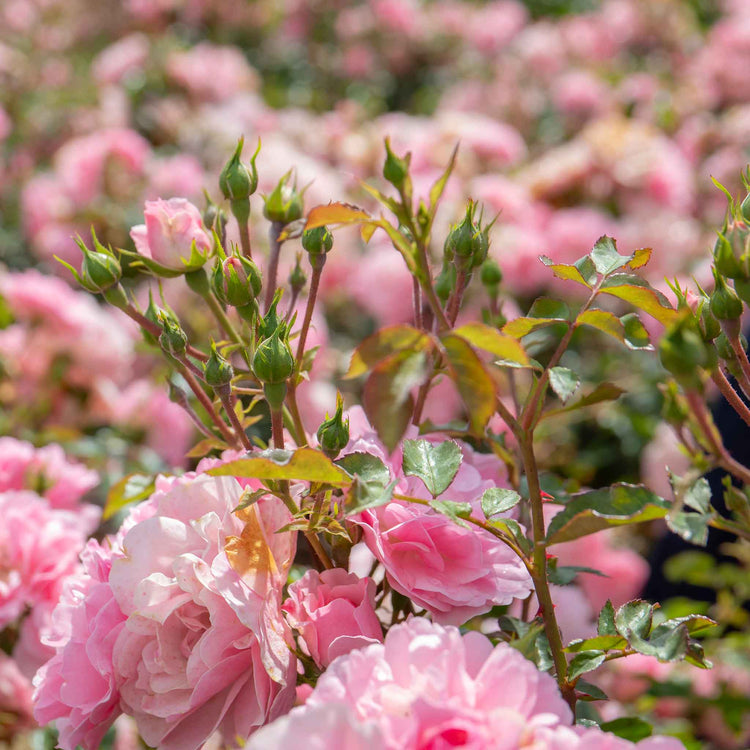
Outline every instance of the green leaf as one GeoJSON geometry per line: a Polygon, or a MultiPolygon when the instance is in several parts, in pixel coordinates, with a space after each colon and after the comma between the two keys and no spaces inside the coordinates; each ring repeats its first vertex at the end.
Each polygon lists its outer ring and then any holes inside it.
{"type": "Polygon", "coordinates": [[[627,643],[626,639],[618,635],[601,635],[583,640],[579,639],[571,642],[564,650],[569,653],[576,653],[581,651],[596,650],[607,652],[611,650],[620,650],[626,647],[627,643]]]}
{"type": "Polygon", "coordinates": [[[452,333],[443,336],[441,340],[444,348],[450,374],[467,409],[471,426],[476,434],[482,435],[489,418],[496,412],[496,389],[495,382],[486,370],[478,355],[464,339],[452,333]]]}
{"type": "Polygon", "coordinates": [[[546,418],[568,412],[606,401],[615,400],[621,396],[625,391],[618,386],[607,382],[599,384],[591,393],[584,396],[578,401],[566,407],[550,410],[544,413],[543,417],[546,418]]]}
{"type": "Polygon", "coordinates": [[[634,485],[622,483],[609,487],[573,495],[562,511],[555,516],[549,524],[547,539],[550,545],[572,540],[612,527],[646,521],[665,517],[670,507],[669,503],[641,485],[634,485]]]}
{"type": "Polygon", "coordinates": [[[412,351],[406,350],[392,355],[381,362],[373,369],[364,386],[362,404],[369,421],[388,450],[392,452],[403,436],[410,422],[414,408],[414,402],[410,391],[424,382],[428,373],[427,356],[424,351],[412,351]]]}
{"type": "Polygon", "coordinates": [[[711,499],[712,495],[710,486],[706,478],[701,477],[691,486],[684,496],[684,501],[687,506],[703,514],[708,513],[711,509],[711,499]]]}
{"type": "Polygon", "coordinates": [[[666,518],[667,525],[672,532],[677,534],[688,542],[701,546],[705,546],[708,539],[708,526],[709,516],[695,513],[676,512],[678,513],[670,513],[666,518]]]}
{"type": "Polygon", "coordinates": [[[650,337],[646,329],[640,319],[637,313],[630,313],[625,315],[621,316],[620,320],[624,328],[625,343],[631,350],[653,350],[654,348],[650,341],[650,337]]]}
{"type": "Polygon", "coordinates": [[[232,510],[232,513],[243,510],[253,505],[262,497],[268,494],[267,490],[264,489],[252,491],[247,487],[240,496],[238,505],[232,510]]]}
{"type": "Polygon", "coordinates": [[[578,259],[574,264],[575,268],[577,269],[586,283],[590,287],[597,282],[597,270],[590,256],[586,255],[578,259]]]}
{"type": "Polygon", "coordinates": [[[133,473],[124,477],[114,484],[109,490],[102,516],[102,520],[108,520],[129,504],[139,502],[146,499],[153,493],[155,488],[154,477],[137,473],[133,473]]]}
{"type": "Polygon", "coordinates": [[[348,485],[352,478],[342,469],[337,466],[326,456],[321,451],[306,447],[292,451],[288,450],[273,449],[249,454],[245,457],[226,463],[208,470],[208,474],[214,476],[229,476],[267,480],[292,480],[316,482],[338,486],[348,485]]]}
{"type": "Polygon", "coordinates": [[[576,373],[566,367],[554,367],[549,370],[549,380],[551,388],[564,404],[578,388],[580,384],[580,378],[576,373]]]}
{"type": "Polygon", "coordinates": [[[453,170],[459,148],[459,144],[457,143],[452,153],[448,164],[442,175],[438,179],[432,186],[429,193],[430,207],[431,214],[433,214],[442,195],[446,184],[453,170]]]}
{"type": "Polygon", "coordinates": [[[608,696],[598,687],[581,679],[579,679],[576,685],[576,692],[582,700],[608,700],[608,696]]]}
{"type": "Polygon", "coordinates": [[[673,309],[665,296],[650,286],[645,280],[633,274],[622,273],[611,276],[603,281],[600,292],[620,298],[650,315],[665,326],[673,322],[677,316],[677,311],[673,309]]]}
{"type": "Polygon", "coordinates": [[[650,631],[652,622],[653,610],[653,605],[643,600],[634,600],[623,605],[615,612],[615,624],[618,632],[631,643],[632,640],[645,639],[650,631]]]}
{"type": "Polygon", "coordinates": [[[604,577],[609,577],[600,571],[589,567],[581,566],[559,566],[557,564],[548,566],[548,577],[551,584],[564,586],[573,583],[577,577],[579,573],[588,573],[604,577]]]}
{"type": "Polygon", "coordinates": [[[446,491],[457,474],[463,458],[462,451],[455,441],[449,440],[438,444],[425,440],[404,440],[403,445],[403,470],[404,474],[420,478],[434,498],[446,491]]]}
{"type": "Polygon", "coordinates": [[[490,526],[504,532],[509,536],[514,539],[517,545],[526,553],[530,553],[532,549],[532,543],[526,536],[523,529],[518,522],[513,519],[507,518],[495,518],[488,522],[490,526]]]}
{"type": "Polygon", "coordinates": [[[613,636],[617,634],[617,631],[615,623],[615,611],[611,601],[612,600],[608,600],[602,608],[598,616],[597,627],[597,633],[601,636],[613,636]]]}
{"type": "Polygon", "coordinates": [[[604,276],[608,275],[628,264],[632,256],[623,256],[619,254],[616,248],[615,240],[605,235],[599,238],[595,244],[590,254],[590,257],[598,273],[604,276]]]}
{"type": "Polygon", "coordinates": [[[563,264],[556,264],[553,260],[546,256],[542,255],[540,259],[546,266],[550,268],[556,277],[565,280],[572,280],[590,288],[593,282],[588,280],[588,274],[584,275],[581,271],[575,265],[563,264]]]}
{"type": "Polygon", "coordinates": [[[570,311],[568,305],[564,302],[555,298],[545,297],[539,297],[533,303],[528,313],[528,317],[544,319],[551,319],[568,322],[570,319],[570,311]]]}
{"type": "Polygon", "coordinates": [[[530,361],[523,347],[516,337],[512,336],[479,322],[475,322],[454,329],[454,333],[464,339],[477,348],[490,352],[503,361],[513,362],[524,367],[530,366],[530,361]]]}
{"type": "Polygon", "coordinates": [[[481,507],[484,514],[487,519],[493,516],[511,509],[520,502],[521,496],[513,490],[504,488],[495,487],[487,489],[483,494],[481,501],[481,507]]]}
{"type": "Polygon", "coordinates": [[[645,643],[636,638],[631,639],[631,646],[639,652],[656,657],[661,661],[677,661],[684,657],[688,649],[688,635],[687,628],[681,624],[675,626],[668,623],[663,623],[654,628],[645,643]]]}
{"type": "Polygon", "coordinates": [[[648,722],[638,717],[621,717],[602,724],[599,727],[604,731],[614,734],[619,737],[634,743],[651,736],[653,733],[653,728],[648,722]]]}
{"type": "Polygon", "coordinates": [[[578,653],[570,662],[568,666],[568,680],[573,681],[585,673],[592,671],[600,666],[605,660],[605,653],[599,650],[586,650],[578,653]]]}
{"type": "Polygon", "coordinates": [[[379,484],[384,487],[391,481],[391,475],[389,470],[381,460],[376,456],[368,453],[360,452],[356,452],[346,455],[336,460],[335,464],[342,468],[352,477],[357,476],[364,482],[379,484]]]}
{"type": "Polygon", "coordinates": [[[344,511],[346,516],[358,514],[365,510],[384,505],[391,501],[397,479],[385,486],[377,481],[365,481],[356,476],[344,498],[344,511]]]}
{"type": "Polygon", "coordinates": [[[625,343],[625,329],[620,319],[610,312],[598,309],[590,309],[580,314],[577,319],[577,324],[590,326],[611,336],[622,343],[625,343]]]}
{"type": "Polygon", "coordinates": [[[502,329],[502,333],[515,339],[519,339],[540,328],[562,323],[564,321],[554,318],[543,318],[519,317],[507,322],[502,329]]]}
{"type": "Polygon", "coordinates": [[[389,356],[405,350],[427,350],[432,344],[432,338],[423,331],[407,325],[397,325],[384,328],[364,340],[353,353],[348,371],[344,376],[344,379],[351,379],[361,376],[372,369],[389,356]]]}
{"type": "Polygon", "coordinates": [[[463,519],[471,517],[472,509],[471,503],[432,499],[429,503],[431,507],[440,513],[448,517],[457,524],[466,528],[470,528],[470,525],[463,519]]]}

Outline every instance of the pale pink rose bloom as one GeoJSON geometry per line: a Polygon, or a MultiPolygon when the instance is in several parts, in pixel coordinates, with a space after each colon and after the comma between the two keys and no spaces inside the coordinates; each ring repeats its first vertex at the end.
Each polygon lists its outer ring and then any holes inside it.
{"type": "Polygon", "coordinates": [[[132,526],[123,537],[123,557],[113,560],[109,581],[117,602],[128,619],[114,646],[113,662],[123,710],[134,717],[146,743],[167,750],[196,750],[218,729],[229,744],[248,737],[256,728],[286,712],[294,702],[295,660],[290,649],[291,634],[280,612],[281,589],[296,548],[293,534],[274,532],[289,521],[289,513],[276,498],[263,498],[242,514],[233,514],[243,489],[234,478],[201,476],[165,480],[151,499],[157,514],[132,526]],[[245,545],[260,545],[262,553],[242,576],[232,568],[223,548],[230,539],[244,534],[252,536],[245,545]]]}
{"type": "Polygon", "coordinates": [[[98,484],[99,480],[97,473],[76,462],[69,460],[60,445],[52,444],[37,449],[30,443],[10,437],[0,437],[0,491],[29,489],[39,493],[47,499],[51,507],[71,509],[77,507],[82,496],[98,484]]]}
{"type": "Polygon", "coordinates": [[[609,90],[601,80],[588,71],[582,70],[566,72],[555,83],[553,89],[553,99],[556,106],[562,113],[569,114],[590,116],[598,113],[607,108],[610,100],[609,90]]]}
{"type": "Polygon", "coordinates": [[[84,207],[103,191],[106,167],[109,162],[114,160],[120,173],[132,178],[143,174],[150,151],[150,146],[146,140],[132,129],[114,128],[97,131],[89,135],[70,140],[57,151],[54,158],[55,170],[67,193],[78,207],[84,207]]]}
{"type": "Polygon", "coordinates": [[[34,237],[49,224],[58,224],[67,220],[74,210],[71,199],[66,192],[59,178],[51,174],[38,174],[30,179],[23,188],[21,196],[21,205],[24,228],[29,237],[34,237]]]}
{"type": "Polygon", "coordinates": [[[287,715],[262,728],[252,736],[246,750],[285,750],[296,747],[304,747],[312,750],[386,750],[381,731],[378,725],[373,722],[362,723],[348,705],[334,703],[315,707],[311,709],[303,708],[294,709],[287,715]]]}
{"type": "MultiPolygon", "coordinates": [[[[546,228],[547,240],[541,254],[545,254],[558,263],[572,263],[591,251],[596,241],[604,235],[617,236],[616,222],[600,210],[583,207],[559,209],[552,214],[546,228]]],[[[551,280],[552,274],[548,272],[551,280]]]]}
{"type": "Polygon", "coordinates": [[[371,578],[361,578],[340,568],[318,572],[310,569],[304,576],[289,587],[289,597],[282,606],[292,627],[298,630],[310,655],[319,667],[326,667],[336,658],[352,650],[382,641],[382,629],[374,610],[376,586],[371,578]]]}
{"type": "Polygon", "coordinates": [[[306,705],[294,711],[298,715],[329,705],[345,704],[362,725],[376,724],[382,732],[386,748],[396,750],[445,747],[516,748],[533,723],[554,724],[572,722],[570,710],[559,694],[555,681],[505,643],[494,647],[489,639],[474,630],[462,636],[457,628],[440,626],[421,618],[413,618],[390,629],[384,643],[353,651],[333,662],[320,678],[306,705]]]}
{"type": "Polygon", "coordinates": [[[660,423],[657,427],[652,440],[643,451],[641,455],[640,468],[641,480],[647,487],[660,496],[666,498],[672,498],[672,490],[668,474],[668,469],[678,476],[682,476],[690,467],[691,461],[680,449],[681,445],[673,429],[667,423],[660,423]]]}
{"type": "Polygon", "coordinates": [[[0,526],[0,558],[5,572],[0,581],[0,628],[12,623],[26,608],[57,602],[64,579],[78,570],[78,555],[84,545],[87,532],[76,513],[65,510],[53,510],[44,499],[30,491],[8,491],[0,494],[0,516],[4,520],[0,526]]]}
{"type": "Polygon", "coordinates": [[[517,36],[527,23],[528,13],[526,9],[521,3],[514,0],[494,0],[475,8],[467,19],[468,7],[462,6],[463,25],[466,29],[463,34],[466,41],[485,55],[495,55],[517,36]]]}
{"type": "Polygon", "coordinates": [[[594,727],[587,728],[579,727],[555,726],[556,727],[540,727],[533,730],[533,736],[528,738],[529,746],[539,750],[629,750],[633,748],[640,750],[684,750],[684,745],[677,739],[670,737],[653,736],[635,743],[594,727]]]}
{"type": "Polygon", "coordinates": [[[108,84],[119,83],[128,76],[138,72],[145,66],[149,53],[149,44],[148,37],[141,33],[133,33],[120,39],[103,50],[94,60],[92,66],[92,73],[98,84],[108,84]]]}
{"type": "Polygon", "coordinates": [[[521,133],[510,125],[478,113],[446,112],[439,115],[437,124],[442,134],[454,143],[460,140],[462,147],[473,152],[478,158],[502,165],[516,164],[526,156],[527,148],[521,133]]]}
{"type": "Polygon", "coordinates": [[[58,650],[34,677],[34,715],[42,725],[55,721],[59,734],[59,746],[65,750],[81,746],[87,750],[98,748],[104,735],[121,712],[119,691],[116,685],[112,654],[115,642],[126,620],[115,599],[108,582],[113,555],[122,554],[118,544],[110,537],[102,547],[96,540],[90,540],[81,556],[84,572],[68,580],[45,639],[46,644],[58,650]]]}
{"type": "Polygon", "coordinates": [[[414,0],[373,0],[370,4],[371,10],[374,15],[376,24],[383,30],[400,33],[408,37],[415,37],[420,36],[423,25],[420,5],[414,0]]]}
{"type": "Polygon", "coordinates": [[[199,252],[206,253],[211,249],[212,242],[203,224],[201,213],[196,207],[184,198],[171,198],[167,200],[159,199],[145,202],[144,214],[146,223],[132,227],[130,234],[139,253],[169,268],[176,270],[184,270],[183,260],[187,261],[190,257],[193,241],[199,252]]]}
{"type": "Polygon", "coordinates": [[[29,681],[19,670],[14,660],[0,650],[0,714],[4,718],[0,726],[0,741],[10,738],[26,730],[34,727],[32,696],[32,687],[29,681]]]}
{"type": "Polygon", "coordinates": [[[220,46],[203,42],[185,52],[172,53],[168,59],[166,68],[168,76],[174,81],[185,88],[195,97],[202,100],[218,102],[230,99],[244,90],[255,90],[258,85],[258,75],[246,60],[240,49],[230,46],[220,46]]]}

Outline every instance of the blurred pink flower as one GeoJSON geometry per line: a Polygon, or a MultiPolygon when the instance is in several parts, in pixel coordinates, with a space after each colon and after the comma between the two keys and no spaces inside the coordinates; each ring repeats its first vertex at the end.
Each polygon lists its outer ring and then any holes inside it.
{"type": "Polygon", "coordinates": [[[194,241],[198,251],[204,253],[210,251],[212,245],[211,240],[204,226],[200,212],[196,207],[184,198],[171,198],[167,200],[159,199],[145,202],[144,214],[146,223],[132,227],[130,234],[139,253],[169,268],[176,270],[184,270],[184,262],[190,258],[192,244],[194,241]]]}
{"type": "Polygon", "coordinates": [[[98,84],[108,84],[119,83],[128,76],[139,71],[146,63],[149,53],[149,44],[148,37],[141,33],[133,33],[122,38],[105,48],[94,60],[92,66],[92,73],[98,84]]]}
{"type": "Polygon", "coordinates": [[[230,46],[220,46],[202,42],[187,51],[172,53],[167,62],[167,74],[174,81],[189,91],[195,98],[206,101],[219,102],[232,98],[242,91],[255,90],[258,85],[258,75],[249,64],[239,48],[230,46]]]}
{"type": "Polygon", "coordinates": [[[51,509],[45,499],[30,491],[7,491],[0,494],[0,516],[4,520],[0,526],[0,564],[3,574],[0,580],[0,629],[12,623],[28,608],[57,602],[64,579],[78,570],[78,556],[85,542],[86,535],[91,531],[73,511],[51,509]]]}
{"type": "Polygon", "coordinates": [[[0,437],[0,492],[11,490],[32,490],[45,497],[53,508],[74,509],[85,494],[100,482],[97,473],[76,462],[67,459],[61,446],[52,444],[37,449],[30,443],[10,437],[0,437]]]}
{"type": "Polygon", "coordinates": [[[147,190],[147,199],[157,199],[161,196],[177,196],[195,200],[200,197],[205,178],[201,164],[196,158],[188,154],[177,154],[173,156],[153,160],[149,166],[148,173],[149,184],[147,190]]]}
{"type": "Polygon", "coordinates": [[[336,658],[352,650],[382,641],[382,630],[374,609],[375,601],[375,582],[369,578],[361,578],[340,568],[319,572],[310,569],[304,576],[289,586],[289,597],[282,606],[292,627],[298,630],[311,656],[319,667],[326,667],[336,658]]]}
{"type": "Polygon", "coordinates": [[[0,723],[0,741],[8,741],[21,734],[25,730],[32,729],[35,725],[32,713],[32,688],[30,682],[19,670],[14,660],[0,650],[0,715],[2,719],[0,723]]]}

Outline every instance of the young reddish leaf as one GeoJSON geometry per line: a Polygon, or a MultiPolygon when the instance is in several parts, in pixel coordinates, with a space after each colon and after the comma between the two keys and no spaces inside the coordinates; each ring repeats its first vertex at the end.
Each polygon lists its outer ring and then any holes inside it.
{"type": "Polygon", "coordinates": [[[408,325],[403,324],[384,328],[364,340],[353,353],[348,371],[344,376],[344,379],[352,379],[360,376],[369,371],[384,359],[400,351],[409,350],[418,351],[427,350],[433,343],[432,338],[425,332],[408,325]]]}
{"type": "Polygon", "coordinates": [[[373,370],[368,378],[363,391],[363,406],[368,419],[387,448],[391,453],[403,436],[410,422],[414,407],[411,390],[423,383],[427,375],[427,354],[423,351],[400,351],[383,360],[373,370]]]}
{"type": "Polygon", "coordinates": [[[652,253],[652,248],[639,248],[634,251],[630,260],[627,264],[629,268],[634,270],[645,266],[650,260],[652,253]]]}
{"type": "Polygon", "coordinates": [[[373,219],[367,212],[360,208],[350,204],[339,202],[332,202],[326,205],[320,205],[312,208],[308,214],[306,223],[304,227],[305,231],[322,226],[331,225],[338,225],[353,224],[373,221],[373,219]]]}
{"type": "Polygon", "coordinates": [[[478,434],[482,434],[489,419],[496,411],[496,392],[495,383],[486,370],[478,355],[464,339],[453,333],[448,333],[441,339],[445,352],[451,377],[455,383],[467,409],[473,430],[478,434]]]}

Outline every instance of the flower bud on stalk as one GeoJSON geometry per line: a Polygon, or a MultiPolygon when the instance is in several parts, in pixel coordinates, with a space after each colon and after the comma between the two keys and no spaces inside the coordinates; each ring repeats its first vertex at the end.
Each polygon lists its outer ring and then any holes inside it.
{"type": "Polygon", "coordinates": [[[204,366],[204,378],[207,384],[215,390],[225,389],[229,386],[234,375],[233,369],[230,363],[218,353],[215,343],[212,342],[210,355],[204,366]]]}
{"type": "Polygon", "coordinates": [[[499,287],[503,278],[502,272],[499,266],[495,260],[491,258],[487,258],[482,265],[480,271],[480,279],[488,294],[491,299],[496,299],[499,293],[499,287]]]}
{"type": "Polygon", "coordinates": [[[715,287],[710,299],[710,311],[720,322],[722,328],[731,339],[739,335],[741,328],[739,320],[743,311],[743,304],[735,291],[728,286],[724,278],[714,269],[715,287]]]}
{"type": "Polygon", "coordinates": [[[284,327],[281,323],[271,336],[262,341],[258,346],[254,354],[252,366],[256,376],[264,385],[264,392],[269,405],[272,411],[277,411],[281,409],[287,390],[286,382],[293,373],[294,369],[294,358],[284,335],[284,327]]]}
{"type": "Polygon", "coordinates": [[[211,285],[216,297],[223,303],[237,308],[241,308],[253,303],[260,292],[262,285],[260,272],[254,261],[238,254],[234,254],[222,260],[218,259],[212,273],[211,285]]]}
{"type": "Polygon", "coordinates": [[[264,216],[271,221],[284,226],[302,217],[304,209],[304,190],[298,191],[295,177],[293,186],[288,184],[292,174],[291,169],[279,181],[271,193],[264,197],[264,216]]]}
{"type": "Polygon", "coordinates": [[[187,346],[187,336],[180,326],[178,321],[171,314],[164,311],[160,311],[159,318],[160,325],[162,326],[162,332],[159,338],[159,343],[163,350],[172,356],[179,357],[185,353],[187,346]]]}
{"type": "Polygon", "coordinates": [[[487,257],[489,245],[489,230],[493,224],[481,228],[481,216],[479,223],[474,223],[474,214],[477,206],[473,201],[469,201],[464,218],[461,222],[454,225],[449,233],[445,243],[445,254],[447,258],[453,258],[458,269],[468,272],[480,266],[487,257]]]}
{"type": "Polygon", "coordinates": [[[297,253],[295,264],[288,278],[289,284],[292,290],[293,295],[298,295],[300,291],[304,288],[307,278],[301,266],[302,253],[297,253]]]}
{"type": "Polygon", "coordinates": [[[741,278],[743,275],[741,265],[734,253],[731,243],[724,233],[719,233],[713,252],[714,265],[717,271],[723,276],[730,278],[741,278]]]}
{"type": "Polygon", "coordinates": [[[455,288],[456,282],[456,270],[455,265],[451,264],[443,268],[436,278],[435,283],[435,290],[438,297],[444,304],[448,299],[455,288]]]}
{"type": "MultiPolygon", "coordinates": [[[[715,341],[715,345],[718,356],[722,361],[732,376],[739,379],[741,376],[741,368],[737,356],[730,343],[726,333],[722,331],[715,341]]],[[[740,335],[740,341],[743,348],[747,348],[747,342],[744,336],[740,335]]]]}
{"type": "Polygon", "coordinates": [[[232,212],[239,223],[246,224],[250,216],[250,205],[249,198],[256,191],[258,183],[258,175],[255,163],[260,149],[260,141],[248,165],[241,161],[241,155],[244,143],[244,137],[239,140],[235,152],[223,168],[219,178],[219,186],[225,198],[229,200],[232,212]]]}
{"type": "Polygon", "coordinates": [[[345,448],[349,441],[349,419],[343,420],[343,400],[339,392],[337,395],[337,407],[334,416],[330,419],[326,413],[326,420],[322,423],[318,429],[317,434],[318,441],[323,451],[329,458],[334,459],[345,448]]]}
{"type": "Polygon", "coordinates": [[[386,158],[383,167],[383,177],[398,190],[400,191],[404,188],[405,182],[408,177],[411,157],[410,152],[403,158],[396,156],[391,149],[390,144],[390,138],[385,138],[386,158]]]}

